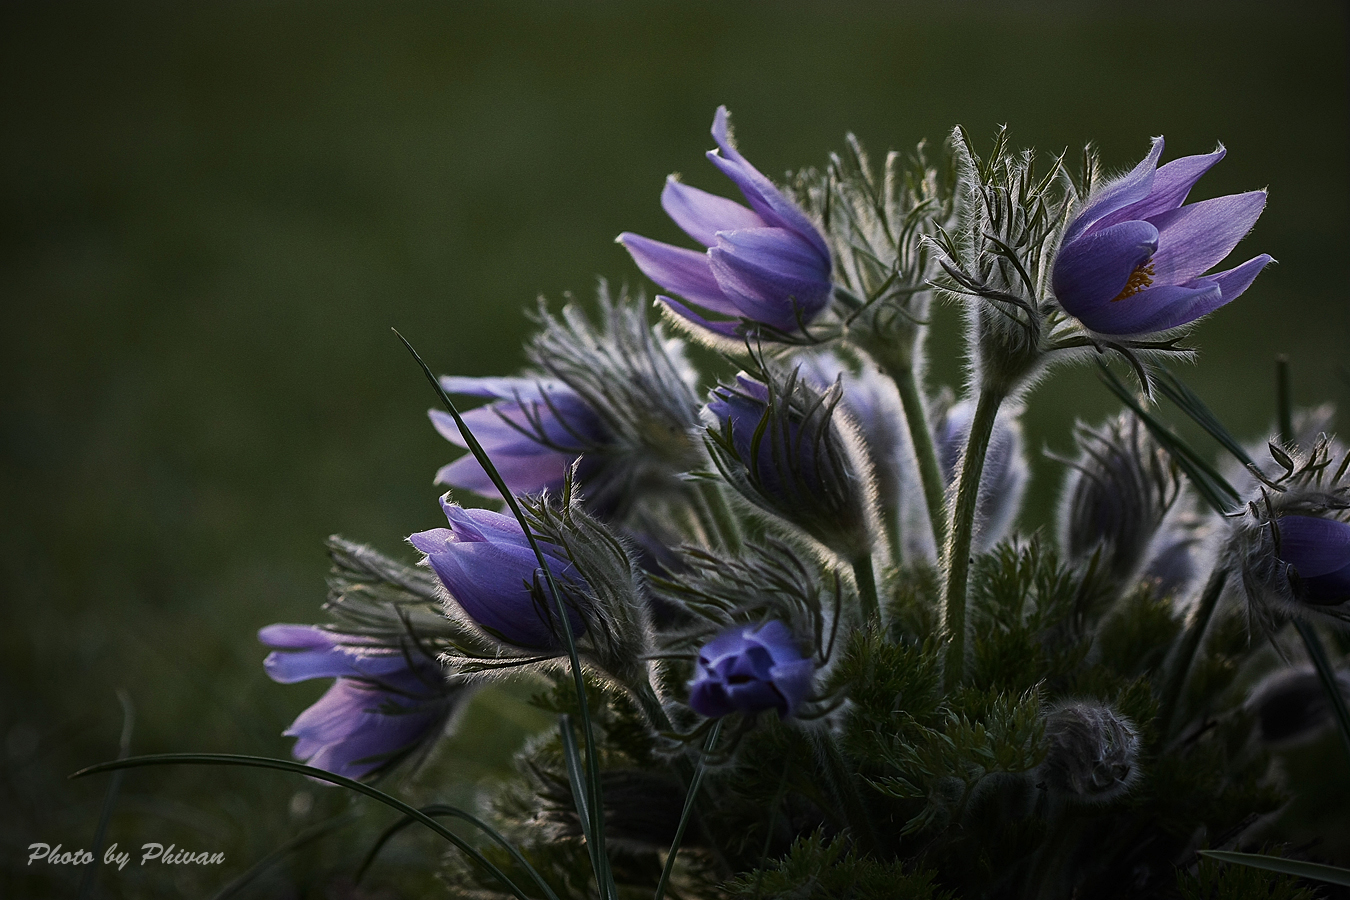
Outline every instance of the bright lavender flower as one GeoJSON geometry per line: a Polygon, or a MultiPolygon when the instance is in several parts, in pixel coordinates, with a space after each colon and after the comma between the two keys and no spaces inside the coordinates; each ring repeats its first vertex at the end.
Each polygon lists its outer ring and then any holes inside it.
{"type": "Polygon", "coordinates": [[[735,149],[729,134],[727,109],[719,106],[711,132],[720,150],[708,152],[708,159],[737,185],[750,207],[682,184],[673,176],[668,179],[661,198],[663,209],[689,236],[707,248],[706,253],[677,247],[625,232],[618,237],[643,273],[663,288],[700,308],[727,319],[710,320],[679,301],[663,295],[657,299],[682,318],[723,336],[737,337],[740,318],[786,333],[797,332],[825,308],[831,292],[831,258],[823,236],[805,215],[735,149]]]}
{"type": "Polygon", "coordinates": [[[1264,253],[1232,269],[1210,275],[1203,274],[1224,259],[1251,229],[1265,206],[1266,191],[1255,191],[1184,204],[1191,187],[1226,153],[1222,147],[1210,154],[1183,157],[1158,168],[1164,142],[1159,136],[1148,155],[1134,170],[1094,191],[1066,229],[1052,272],[1052,286],[1060,305],[1092,331],[1106,335],[1140,335],[1173,329],[1202,317],[1241,295],[1272,258],[1264,253]]]}
{"type": "Polygon", "coordinates": [[[1296,515],[1285,515],[1278,519],[1279,545],[1278,556],[1289,568],[1289,576],[1297,598],[1303,602],[1318,607],[1331,607],[1350,601],[1350,524],[1333,519],[1296,515]]]}
{"type": "Polygon", "coordinates": [[[779,620],[771,620],[761,625],[738,625],[724,631],[704,645],[699,653],[695,676],[690,683],[689,705],[699,714],[709,718],[717,718],[735,712],[750,714],[775,708],[781,717],[791,716],[810,693],[814,666],[810,658],[804,658],[789,628],[779,620]]]}
{"type": "MultiPolygon", "coordinates": [[[[527,649],[556,650],[563,644],[551,593],[543,586],[543,578],[535,556],[517,520],[511,516],[480,509],[465,509],[442,498],[441,503],[451,527],[433,529],[409,536],[409,542],[422,553],[460,611],[487,633],[506,643],[527,649]]],[[[572,572],[573,566],[559,547],[542,541],[539,545],[564,598],[573,635],[580,637],[587,629],[585,618],[577,610],[578,595],[590,588],[572,572]]]]}
{"type": "Polygon", "coordinates": [[[312,766],[352,778],[361,778],[389,767],[436,733],[452,710],[455,696],[462,689],[448,684],[438,663],[410,641],[406,647],[390,647],[370,638],[343,635],[310,625],[275,624],[259,630],[259,640],[273,650],[264,661],[265,672],[275,681],[286,684],[317,678],[337,678],[333,685],[316,703],[300,714],[283,734],[297,739],[292,755],[312,766]]]}
{"type": "MultiPolygon", "coordinates": [[[[608,442],[608,432],[599,416],[567,385],[555,380],[520,377],[444,377],[439,380],[447,393],[489,398],[496,401],[463,414],[466,423],[478,439],[513,493],[526,494],[560,490],[569,467],[584,453],[608,442]]],[[[436,475],[436,483],[467,490],[492,498],[498,494],[488,475],[471,453],[441,468],[436,475]]],[[[435,428],[445,438],[460,447],[467,447],[451,415],[435,408],[428,413],[435,428]]],[[[592,460],[585,460],[577,478],[585,483],[592,460]]]]}

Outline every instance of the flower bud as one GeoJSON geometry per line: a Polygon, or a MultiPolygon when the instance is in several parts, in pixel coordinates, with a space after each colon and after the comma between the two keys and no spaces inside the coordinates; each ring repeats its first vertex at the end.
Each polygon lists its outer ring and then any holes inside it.
{"type": "Polygon", "coordinates": [[[759,625],[736,625],[713,638],[699,650],[695,676],[690,683],[689,705],[696,712],[708,718],[716,718],[735,712],[751,715],[769,709],[776,709],[781,717],[791,716],[810,693],[814,668],[813,662],[802,654],[796,639],[787,626],[775,619],[759,625]]]}
{"type": "Polygon", "coordinates": [[[261,629],[258,640],[273,650],[264,661],[266,672],[275,681],[286,684],[317,678],[336,677],[336,681],[318,701],[301,714],[283,734],[296,738],[293,755],[312,766],[355,779],[385,771],[438,733],[467,688],[447,681],[438,663],[411,637],[395,644],[364,636],[349,636],[311,625],[274,624],[261,629]]]}
{"type": "MultiPolygon", "coordinates": [[[[448,501],[448,495],[440,501],[451,526],[410,535],[409,542],[423,554],[449,595],[452,615],[461,614],[498,641],[533,650],[557,650],[564,645],[551,593],[545,589],[536,556],[519,524],[513,517],[481,509],[465,509],[448,501]]],[[[587,631],[587,621],[581,610],[589,586],[576,575],[563,548],[540,541],[540,548],[563,597],[573,634],[579,637],[587,631]]]]}
{"type": "Polygon", "coordinates": [[[708,444],[715,463],[729,482],[748,500],[795,525],[850,562],[866,556],[871,548],[869,485],[849,451],[848,444],[833,417],[843,391],[837,382],[824,392],[816,391],[794,372],[784,376],[767,372],[761,381],[743,372],[737,376],[735,385],[715,388],[706,409],[717,425],[708,428],[708,444]]]}
{"type": "MultiPolygon", "coordinates": [[[[1309,668],[1279,670],[1265,679],[1254,689],[1245,705],[1256,717],[1261,738],[1268,743],[1279,745],[1290,745],[1312,737],[1331,721],[1331,709],[1325,689],[1317,673],[1309,668]]],[[[1350,699],[1350,673],[1340,671],[1335,674],[1338,685],[1343,695],[1350,699]]]]}
{"type": "Polygon", "coordinates": [[[1057,708],[1046,715],[1045,730],[1047,746],[1046,756],[1038,770],[1040,779],[1046,787],[1069,800],[1082,803],[1105,803],[1123,794],[1138,777],[1137,766],[1140,742],[1137,730],[1130,720],[1106,706],[1080,702],[1071,702],[1057,708]]]}
{"type": "Polygon", "coordinates": [[[1079,425],[1074,434],[1080,450],[1077,460],[1067,461],[1070,468],[1061,499],[1059,521],[1060,543],[1070,560],[1084,561],[1100,548],[1109,573],[1117,579],[1124,580],[1137,570],[1166,515],[1179,494],[1180,484],[1176,468],[1164,450],[1157,445],[1133,415],[1125,413],[1095,430],[1079,425]]]}

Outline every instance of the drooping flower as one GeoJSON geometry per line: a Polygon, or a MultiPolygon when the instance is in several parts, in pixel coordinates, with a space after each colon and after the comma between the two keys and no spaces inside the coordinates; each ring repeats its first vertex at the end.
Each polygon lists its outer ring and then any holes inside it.
{"type": "MultiPolygon", "coordinates": [[[[521,377],[442,377],[439,382],[447,393],[488,398],[496,401],[462,414],[464,419],[513,493],[524,494],[559,490],[570,466],[588,450],[607,442],[608,433],[600,417],[570,388],[558,380],[521,377]]],[[[441,468],[436,475],[436,483],[467,490],[494,498],[498,493],[489,476],[471,453],[441,468]]],[[[435,408],[428,413],[437,432],[459,447],[467,447],[451,415],[435,408]]],[[[589,461],[583,463],[578,478],[584,482],[589,461]]]]}
{"type": "Polygon", "coordinates": [[[871,551],[866,491],[833,416],[841,394],[837,385],[820,392],[794,373],[763,373],[764,381],[741,371],[734,384],[716,387],[705,410],[717,424],[708,428],[709,446],[717,467],[745,498],[800,528],[849,561],[856,560],[871,551]]]}
{"type": "Polygon", "coordinates": [[[286,684],[317,678],[337,678],[333,685],[317,702],[300,714],[283,734],[297,739],[292,754],[309,765],[354,779],[377,773],[397,762],[435,734],[448,717],[464,687],[448,683],[438,663],[410,640],[403,646],[390,646],[372,638],[345,635],[310,625],[276,624],[260,629],[259,640],[273,650],[263,664],[272,680],[286,684]]]}
{"type": "Polygon", "coordinates": [[[1350,524],[1333,519],[1299,515],[1284,515],[1277,520],[1279,539],[1277,555],[1288,567],[1288,574],[1296,599],[1316,607],[1336,607],[1350,600],[1350,524]]]}
{"type": "Polygon", "coordinates": [[[1165,141],[1159,136],[1147,157],[1126,175],[1110,181],[1092,193],[1067,226],[1052,272],[1052,288],[1062,308],[1092,331],[1106,335],[1141,335],[1169,330],[1194,321],[1240,296],[1273,258],[1264,253],[1230,269],[1210,275],[1203,274],[1223,260],[1252,228],[1266,203],[1266,191],[1254,191],[1185,204],[1186,197],[1197,180],[1225,155],[1222,147],[1210,154],[1184,157],[1158,167],[1165,141]]]}
{"type": "MultiPolygon", "coordinates": [[[[564,644],[551,593],[547,589],[535,555],[519,523],[511,516],[481,509],[465,509],[441,497],[441,504],[451,527],[433,529],[411,535],[408,541],[423,554],[458,610],[490,636],[517,647],[540,650],[556,650],[564,644]]],[[[539,545],[562,595],[573,634],[579,637],[587,631],[586,619],[578,609],[580,595],[590,590],[559,547],[542,541],[539,545]]]]}
{"type": "Polygon", "coordinates": [[[659,295],[658,300],[684,319],[723,336],[736,336],[742,319],[786,333],[798,332],[826,307],[831,291],[831,258],[824,238],[803,212],[735,149],[730,137],[726,107],[718,107],[711,134],[720,148],[707,154],[710,161],[738,186],[750,207],[683,184],[673,176],[668,179],[661,198],[663,209],[686,234],[708,249],[704,252],[681,248],[626,232],[617,238],[645,274],[664,289],[695,306],[723,318],[711,320],[673,297],[659,295]]]}
{"type": "Polygon", "coordinates": [[[815,664],[808,658],[804,658],[790,629],[781,621],[771,620],[760,625],[737,625],[724,631],[705,644],[699,652],[695,676],[690,683],[689,704],[696,712],[708,718],[716,718],[735,712],[750,714],[775,708],[781,717],[791,716],[810,693],[815,664]]]}
{"type": "MultiPolygon", "coordinates": [[[[995,545],[1010,529],[1019,510],[1029,476],[1020,424],[1014,415],[998,415],[986,453],[977,504],[974,546],[981,552],[995,545]]],[[[959,476],[959,463],[967,442],[975,409],[974,401],[964,400],[938,411],[933,428],[935,448],[944,477],[949,485],[954,484],[959,476]]]]}

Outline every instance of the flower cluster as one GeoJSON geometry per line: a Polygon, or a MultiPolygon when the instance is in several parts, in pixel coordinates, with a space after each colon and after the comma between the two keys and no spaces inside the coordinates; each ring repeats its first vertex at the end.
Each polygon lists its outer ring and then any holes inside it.
{"type": "Polygon", "coordinates": [[[1090,154],[1081,178],[1009,146],[1005,131],[985,155],[958,129],[944,167],[923,151],[874,169],[859,144],[777,187],[735,149],[725,108],[717,110],[709,159],[740,191],[744,204],[668,179],[660,204],[701,250],[619,235],[669,321],[716,353],[695,353],[650,321],[642,292],[600,293],[597,315],[540,307],[524,374],[442,380],[434,428],[468,453],[437,471],[446,525],[412,533],[407,562],[335,540],[329,626],[272,625],[261,632],[273,679],[336,678],[333,688],[290,727],[296,757],[354,778],[374,777],[434,741],[470,684],[518,676],[557,724],[518,750],[516,779],[490,790],[480,824],[500,847],[445,864],[445,881],[469,896],[634,897],[651,887],[693,897],[825,896],[984,897],[1167,896],[1198,835],[1239,834],[1282,802],[1265,750],[1317,739],[1342,718],[1344,677],[1318,630],[1350,618],[1350,459],[1293,415],[1261,465],[1163,365],[1189,324],[1247,292],[1269,255],[1208,275],[1255,225],[1267,199],[1262,190],[1189,202],[1192,189],[1224,151],[1161,163],[1163,140],[1126,175],[1102,179],[1090,154]],[[1127,408],[1098,426],[1077,425],[1056,519],[1034,523],[1023,503],[1031,477],[1020,420],[1039,372],[1095,354],[1123,355],[1148,393],[1163,393],[1239,460],[1242,476],[1232,483],[1105,367],[1100,374],[1127,408]],[[934,298],[961,303],[967,381],[963,395],[931,382],[924,355],[934,298]],[[1253,622],[1278,644],[1280,655],[1249,639],[1253,622]],[[1309,664],[1285,665],[1297,636],[1309,664]],[[482,401],[462,414],[452,398],[482,401]]]}

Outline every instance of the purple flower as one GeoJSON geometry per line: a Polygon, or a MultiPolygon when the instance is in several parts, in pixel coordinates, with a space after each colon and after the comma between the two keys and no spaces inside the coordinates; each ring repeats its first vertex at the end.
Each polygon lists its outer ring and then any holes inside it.
{"type": "MultiPolygon", "coordinates": [[[[518,522],[513,517],[481,509],[463,509],[442,497],[441,503],[451,527],[434,529],[409,536],[410,544],[423,553],[449,595],[468,618],[493,637],[524,649],[555,650],[563,645],[551,594],[546,588],[534,554],[518,522]]],[[[576,608],[580,593],[589,593],[589,586],[577,576],[561,548],[541,541],[541,549],[568,607],[568,616],[573,634],[578,637],[586,632],[586,621],[576,608]]]]}
{"type": "Polygon", "coordinates": [[[1290,567],[1296,594],[1302,601],[1315,606],[1336,606],[1350,599],[1350,524],[1338,520],[1298,515],[1285,515],[1278,519],[1279,546],[1278,557],[1290,567]]]}
{"type": "Polygon", "coordinates": [[[781,621],[771,620],[761,625],[738,625],[724,631],[704,645],[699,652],[695,676],[690,683],[689,705],[699,714],[709,718],[716,718],[735,712],[750,714],[775,708],[781,717],[791,716],[810,692],[814,666],[810,658],[804,658],[789,628],[781,621]]]}
{"type": "MultiPolygon", "coordinates": [[[[548,379],[443,377],[439,382],[448,393],[489,398],[497,401],[462,414],[465,420],[513,493],[536,493],[544,490],[557,491],[562,487],[567,470],[583,453],[606,443],[608,431],[598,415],[570,388],[558,381],[548,379]]],[[[439,469],[435,482],[492,497],[499,493],[482,467],[471,453],[439,469]]],[[[428,412],[435,429],[444,437],[461,448],[467,446],[450,414],[434,409],[428,412]]],[[[587,467],[584,461],[579,479],[584,481],[587,467]]]]}
{"type": "Polygon", "coordinates": [[[347,636],[310,625],[274,624],[259,630],[259,640],[273,650],[263,664],[268,675],[276,682],[288,684],[315,678],[337,678],[333,685],[316,703],[301,713],[283,734],[296,739],[292,755],[312,766],[352,778],[361,778],[389,767],[434,734],[450,713],[457,688],[448,685],[438,663],[416,646],[390,647],[373,638],[347,636]]]}
{"type": "Polygon", "coordinates": [[[625,232],[618,237],[643,273],[664,289],[705,310],[728,319],[710,320],[677,300],[662,295],[657,299],[686,320],[723,336],[737,336],[738,318],[765,325],[784,333],[796,332],[825,308],[831,292],[831,258],[823,236],[800,209],[736,151],[729,138],[727,109],[719,106],[711,132],[720,150],[708,152],[708,159],[737,185],[750,207],[682,184],[673,176],[668,179],[661,198],[663,209],[689,236],[707,248],[706,253],[677,247],[625,232]]]}
{"type": "Polygon", "coordinates": [[[1095,191],[1069,224],[1053,267],[1052,286],[1060,305],[1092,331],[1107,335],[1138,335],[1174,329],[1202,317],[1241,295],[1272,258],[1264,253],[1232,269],[1210,275],[1203,274],[1224,259],[1251,229],[1265,206],[1266,192],[1255,191],[1184,204],[1191,187],[1226,153],[1222,147],[1211,154],[1183,157],[1158,168],[1164,142],[1159,136],[1147,157],[1132,171],[1095,191]]]}

